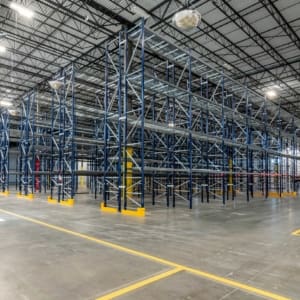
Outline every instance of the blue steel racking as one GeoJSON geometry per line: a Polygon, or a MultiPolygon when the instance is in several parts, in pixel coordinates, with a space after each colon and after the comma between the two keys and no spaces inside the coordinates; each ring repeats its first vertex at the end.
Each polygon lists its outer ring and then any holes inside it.
{"type": "Polygon", "coordinates": [[[50,178],[51,182],[50,187],[50,201],[54,201],[61,202],[72,205],[74,200],[76,185],[75,170],[76,172],[76,156],[75,158],[76,148],[74,140],[75,134],[75,72],[74,67],[72,64],[70,67],[62,69],[53,79],[57,84],[56,88],[53,88],[52,94],[51,111],[51,151],[52,155],[50,165],[50,178]]]}
{"type": "MultiPolygon", "coordinates": [[[[282,179],[282,168],[274,175],[271,157],[276,157],[280,163],[285,157],[286,165],[286,186],[280,184],[279,197],[284,189],[289,191],[291,182],[295,182],[298,157],[296,128],[300,126],[299,122],[291,124],[291,116],[277,105],[268,101],[252,90],[248,89],[246,82],[241,83],[230,78],[221,70],[213,68],[201,59],[194,57],[192,49],[181,49],[145,27],[143,20],[132,28],[121,31],[118,37],[106,45],[105,64],[104,125],[103,138],[104,171],[103,192],[104,206],[115,206],[119,210],[135,207],[145,207],[145,192],[149,192],[149,198],[152,204],[159,202],[162,196],[166,195],[166,205],[170,206],[170,195],[174,207],[176,198],[187,201],[189,207],[193,208],[193,196],[201,193],[202,202],[205,194],[209,203],[211,197],[219,199],[225,204],[231,192],[232,201],[238,192],[245,193],[248,202],[254,195],[254,190],[260,190],[267,199],[276,186],[274,179],[277,175],[282,179]],[[283,137],[293,150],[293,153],[284,153],[282,145],[283,137]],[[288,171],[289,160],[292,160],[292,172],[288,171]],[[283,128],[282,119],[287,125],[283,128]]],[[[295,193],[295,183],[291,189],[295,193]]]]}
{"type": "MultiPolygon", "coordinates": [[[[103,146],[97,142],[102,141],[104,129],[104,121],[103,116],[98,112],[103,110],[103,99],[101,93],[97,92],[95,101],[95,105],[97,113],[98,113],[94,121],[95,135],[95,139],[96,143],[92,150],[92,158],[90,162],[90,169],[97,172],[101,172],[104,167],[103,165],[104,161],[103,146]]],[[[94,193],[96,200],[98,194],[102,192],[103,183],[103,179],[100,175],[95,175],[91,180],[91,186],[94,193]]]]}
{"type": "Polygon", "coordinates": [[[140,208],[144,208],[144,188],[145,184],[144,165],[144,114],[145,110],[144,95],[144,88],[143,83],[139,87],[135,87],[133,82],[132,71],[134,59],[138,59],[140,68],[139,74],[144,82],[144,24],[142,20],[134,33],[137,40],[132,46],[133,50],[129,59],[128,54],[128,36],[131,32],[124,31],[120,32],[118,39],[111,42],[106,46],[105,65],[105,82],[104,105],[105,110],[104,141],[104,186],[103,191],[104,205],[107,206],[108,201],[117,207],[118,211],[128,208],[132,203],[140,208]],[[128,96],[135,98],[134,107],[128,107],[128,96]],[[134,145],[131,142],[138,140],[139,151],[132,151],[134,145]],[[132,170],[133,166],[138,169],[138,173],[133,176],[132,170]],[[115,55],[115,49],[118,49],[118,55],[115,55]],[[134,118],[134,122],[130,123],[132,118],[134,118]],[[115,120],[117,120],[117,126],[115,126],[115,120]]]}
{"type": "Polygon", "coordinates": [[[2,108],[0,112],[0,116],[1,120],[0,125],[0,175],[1,193],[8,194],[9,192],[9,114],[8,109],[4,108],[2,108]]]}
{"type": "Polygon", "coordinates": [[[33,90],[23,97],[21,105],[22,109],[22,114],[20,127],[19,160],[18,162],[19,168],[18,195],[28,196],[29,198],[33,198],[35,176],[34,172],[35,158],[35,135],[36,131],[35,124],[35,109],[36,111],[35,102],[36,92],[33,90]]]}
{"type": "Polygon", "coordinates": [[[36,148],[35,146],[36,154],[36,164],[40,164],[39,167],[36,165],[35,170],[36,174],[35,179],[36,192],[42,192],[42,190],[45,194],[50,187],[49,184],[49,164],[52,153],[51,152],[51,138],[50,134],[51,132],[51,128],[49,128],[49,122],[50,118],[48,113],[42,112],[39,111],[38,100],[36,106],[37,108],[35,121],[36,127],[36,148]]]}

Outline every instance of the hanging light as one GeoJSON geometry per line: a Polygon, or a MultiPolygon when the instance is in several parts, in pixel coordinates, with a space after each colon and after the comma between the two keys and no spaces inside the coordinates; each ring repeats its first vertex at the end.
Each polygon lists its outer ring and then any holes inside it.
{"type": "Polygon", "coordinates": [[[173,24],[180,29],[185,30],[190,30],[196,28],[200,24],[201,20],[201,14],[196,10],[188,9],[177,12],[172,19],[173,24]]]}
{"type": "Polygon", "coordinates": [[[6,51],[6,48],[2,42],[1,41],[1,40],[6,39],[4,38],[8,35],[7,34],[6,32],[0,32],[0,43],[1,43],[0,46],[0,54],[3,53],[7,52],[6,51]]]}
{"type": "Polygon", "coordinates": [[[266,92],[265,94],[267,98],[271,99],[275,99],[277,96],[278,95],[276,91],[272,89],[267,91],[266,92]]]}
{"type": "Polygon", "coordinates": [[[12,102],[6,100],[2,100],[1,102],[0,100],[0,106],[7,107],[9,107],[13,105],[12,102]]]}
{"type": "Polygon", "coordinates": [[[268,99],[272,100],[277,98],[279,96],[281,89],[282,88],[278,85],[274,85],[272,86],[271,86],[265,89],[265,95],[268,99]]]}
{"type": "Polygon", "coordinates": [[[2,45],[0,45],[0,53],[5,53],[6,51],[6,47],[2,45]]]}
{"type": "Polygon", "coordinates": [[[13,116],[16,116],[17,115],[17,111],[13,109],[8,109],[8,113],[13,116]]]}
{"type": "Polygon", "coordinates": [[[22,16],[23,16],[30,19],[31,18],[34,16],[34,12],[31,10],[17,3],[13,2],[10,3],[10,8],[14,10],[22,16]]]}
{"type": "Polygon", "coordinates": [[[62,86],[63,85],[63,81],[61,80],[52,80],[47,82],[49,83],[49,84],[51,88],[55,90],[59,90],[62,86]]]}

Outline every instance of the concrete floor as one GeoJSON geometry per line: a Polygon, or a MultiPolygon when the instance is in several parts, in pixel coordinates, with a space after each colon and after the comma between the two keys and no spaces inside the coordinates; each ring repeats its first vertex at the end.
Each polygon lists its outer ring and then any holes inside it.
{"type": "MultiPolygon", "coordinates": [[[[18,199],[13,195],[0,197],[0,300],[16,299],[33,300],[75,300],[96,299],[108,293],[172,269],[170,266],[99,244],[92,241],[11,215],[6,212],[11,212],[55,225],[159,257],[178,264],[191,267],[236,281],[286,297],[281,299],[300,299],[300,236],[292,236],[291,232],[300,228],[300,199],[262,200],[239,204],[234,208],[231,202],[225,207],[218,203],[212,204],[203,204],[191,211],[185,207],[171,208],[157,207],[148,209],[146,218],[141,218],[110,214],[100,212],[96,203],[85,196],[72,208],[48,204],[45,197],[31,201],[18,199]]],[[[223,299],[240,300],[263,299],[276,299],[254,295],[239,289],[187,272],[183,270],[173,275],[125,294],[117,298],[124,300],[184,299],[219,300],[223,299]]]]}

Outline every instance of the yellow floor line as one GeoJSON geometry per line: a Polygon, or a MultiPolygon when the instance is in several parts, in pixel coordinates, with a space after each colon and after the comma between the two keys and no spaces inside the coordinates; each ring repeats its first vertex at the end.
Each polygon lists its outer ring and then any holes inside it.
{"type": "Polygon", "coordinates": [[[148,278],[144,280],[140,281],[128,286],[115,291],[100,297],[95,300],[110,300],[118,297],[123,295],[140,288],[160,280],[171,276],[183,270],[182,268],[175,268],[170,270],[148,278]]]}
{"type": "Polygon", "coordinates": [[[300,229],[297,230],[293,232],[292,231],[292,235],[300,236],[300,229]]]}
{"type": "Polygon", "coordinates": [[[122,246],[93,237],[70,230],[31,218],[2,209],[0,209],[0,212],[17,217],[18,218],[37,224],[59,231],[91,241],[132,255],[140,257],[162,264],[172,267],[181,269],[209,280],[212,280],[221,284],[242,290],[249,293],[268,298],[274,300],[291,300],[291,299],[280,295],[245,284],[223,277],[186,266],[182,265],[154,256],[122,246]]]}
{"type": "Polygon", "coordinates": [[[191,273],[210,280],[215,281],[224,285],[230,286],[240,290],[243,290],[249,293],[264,297],[264,298],[278,300],[290,300],[292,299],[277,294],[251,286],[229,279],[205,272],[195,269],[187,267],[185,267],[184,270],[191,273]]]}

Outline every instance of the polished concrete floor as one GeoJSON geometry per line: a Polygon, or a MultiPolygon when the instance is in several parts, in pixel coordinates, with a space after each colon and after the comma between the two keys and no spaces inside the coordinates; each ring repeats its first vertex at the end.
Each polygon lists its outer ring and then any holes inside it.
{"type": "Polygon", "coordinates": [[[175,274],[125,293],[115,299],[130,300],[178,299],[191,300],[198,299],[209,300],[220,299],[242,300],[275,298],[255,294],[245,290],[215,281],[210,275],[215,275],[278,295],[285,296],[281,299],[300,299],[300,236],[294,236],[290,233],[300,228],[300,199],[283,199],[255,200],[248,204],[243,201],[235,205],[230,202],[224,208],[220,203],[202,204],[192,211],[185,207],[167,208],[160,206],[148,209],[145,218],[140,218],[99,212],[97,203],[87,195],[82,195],[77,204],[72,208],[49,204],[44,196],[33,201],[18,199],[13,195],[0,197],[0,300],[16,299],[33,300],[78,300],[99,299],[107,294],[168,271],[173,268],[165,264],[84,238],[88,236],[113,243],[181,265],[190,267],[209,273],[208,277],[198,276],[181,269],[175,274]],[[74,235],[69,232],[85,234],[83,236],[74,235]],[[26,220],[22,216],[32,218],[26,220]],[[71,231],[61,231],[60,228],[71,231]]]}

